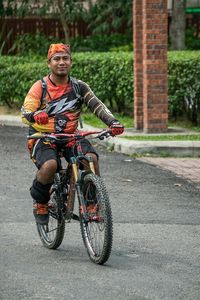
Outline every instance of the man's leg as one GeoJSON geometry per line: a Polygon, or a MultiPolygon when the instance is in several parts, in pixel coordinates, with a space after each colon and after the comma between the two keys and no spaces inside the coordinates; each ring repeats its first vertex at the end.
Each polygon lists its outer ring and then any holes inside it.
{"type": "Polygon", "coordinates": [[[36,177],[38,181],[44,185],[51,183],[52,183],[57,169],[57,161],[53,159],[46,161],[37,172],[37,173],[36,177]]]}
{"type": "Polygon", "coordinates": [[[31,195],[34,201],[34,206],[33,211],[36,221],[41,224],[47,224],[49,219],[48,210],[48,202],[50,198],[49,190],[53,182],[54,176],[57,170],[57,159],[56,150],[51,148],[50,146],[42,143],[40,143],[35,150],[35,155],[34,157],[36,161],[36,165],[38,169],[37,173],[30,190],[31,195]]]}

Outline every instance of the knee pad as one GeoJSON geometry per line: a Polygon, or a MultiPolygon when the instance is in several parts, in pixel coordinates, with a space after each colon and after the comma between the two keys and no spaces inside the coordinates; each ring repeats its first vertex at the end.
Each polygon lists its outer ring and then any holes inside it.
{"type": "Polygon", "coordinates": [[[32,197],[36,202],[43,203],[47,203],[49,200],[50,199],[49,190],[52,184],[52,183],[44,185],[35,179],[34,179],[33,183],[30,189],[30,193],[32,197]]]}

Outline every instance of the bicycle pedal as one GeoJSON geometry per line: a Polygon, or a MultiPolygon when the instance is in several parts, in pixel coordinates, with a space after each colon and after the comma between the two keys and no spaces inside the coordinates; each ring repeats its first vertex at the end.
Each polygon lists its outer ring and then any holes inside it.
{"type": "Polygon", "coordinates": [[[80,219],[78,215],[74,214],[73,213],[72,218],[73,220],[80,221],[80,219]]]}

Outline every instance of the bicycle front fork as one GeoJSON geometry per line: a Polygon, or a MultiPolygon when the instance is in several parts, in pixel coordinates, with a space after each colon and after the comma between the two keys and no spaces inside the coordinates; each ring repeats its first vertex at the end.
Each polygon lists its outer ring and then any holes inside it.
{"type": "MultiPolygon", "coordinates": [[[[80,215],[81,215],[84,222],[88,222],[89,220],[88,214],[87,212],[86,205],[81,189],[82,173],[85,172],[80,170],[77,164],[77,160],[73,157],[71,159],[72,173],[72,177],[74,180],[74,185],[73,187],[76,188],[79,204],[80,215]]],[[[95,173],[94,164],[91,156],[86,158],[84,156],[84,159],[88,159],[87,160],[89,164],[89,170],[93,173],[95,173]]],[[[70,186],[70,190],[72,187],[72,186],[70,186]]],[[[74,195],[75,197],[75,194],[74,195]]]]}

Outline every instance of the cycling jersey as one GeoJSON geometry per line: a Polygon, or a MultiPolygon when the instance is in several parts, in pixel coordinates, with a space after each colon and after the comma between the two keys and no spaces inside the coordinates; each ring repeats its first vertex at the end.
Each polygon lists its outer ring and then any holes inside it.
{"type": "Polygon", "coordinates": [[[41,80],[39,80],[32,86],[27,95],[25,99],[24,103],[22,107],[22,121],[30,126],[31,132],[43,132],[50,133],[54,132],[59,133],[57,132],[73,133],[77,128],[82,106],[84,104],[99,118],[109,127],[115,119],[111,112],[107,108],[95,95],[88,85],[84,82],[80,80],[77,81],[79,85],[80,91],[80,97],[78,99],[73,87],[69,77],[68,83],[57,85],[51,81],[50,77],[46,76],[44,79],[46,82],[47,90],[46,97],[46,101],[41,103],[42,89],[41,80]],[[37,124],[34,120],[34,113],[38,110],[43,110],[48,113],[49,118],[49,122],[45,125],[41,125],[37,124]]]}

